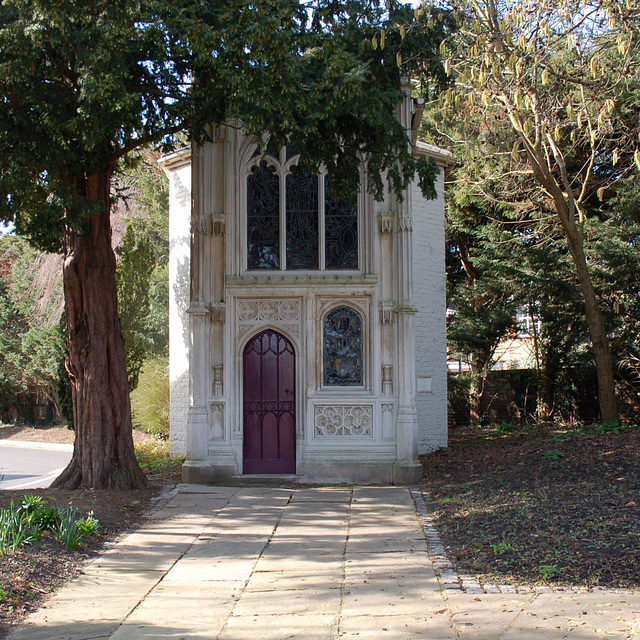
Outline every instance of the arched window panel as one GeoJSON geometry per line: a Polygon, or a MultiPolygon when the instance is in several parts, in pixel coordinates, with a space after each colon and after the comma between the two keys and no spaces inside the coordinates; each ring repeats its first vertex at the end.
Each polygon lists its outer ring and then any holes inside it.
{"type": "Polygon", "coordinates": [[[363,386],[363,331],[361,315],[352,308],[345,306],[339,306],[326,315],[323,328],[323,383],[327,386],[363,386]]]}
{"type": "Polygon", "coordinates": [[[263,160],[258,166],[253,167],[247,178],[247,267],[251,270],[280,268],[280,181],[276,171],[263,160]]]}
{"type": "Polygon", "coordinates": [[[329,180],[325,177],[325,269],[330,270],[349,270],[358,268],[358,226],[357,205],[355,196],[350,202],[339,201],[331,195],[329,180]]]}
{"type": "Polygon", "coordinates": [[[317,270],[319,266],[318,202],[318,176],[302,172],[296,172],[286,176],[286,270],[317,270]]]}

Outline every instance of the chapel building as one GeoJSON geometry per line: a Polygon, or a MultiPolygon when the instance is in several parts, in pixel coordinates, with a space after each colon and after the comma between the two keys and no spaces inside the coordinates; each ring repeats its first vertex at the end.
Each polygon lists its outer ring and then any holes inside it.
{"type": "Polygon", "coordinates": [[[172,455],[184,455],[183,478],[186,482],[227,481],[236,476],[269,474],[296,478],[302,482],[407,483],[422,477],[418,454],[447,445],[447,417],[445,299],[444,170],[453,160],[450,153],[414,139],[422,107],[407,93],[397,112],[413,143],[413,153],[434,158],[441,168],[436,184],[437,200],[425,200],[416,182],[409,185],[401,201],[389,190],[380,203],[363,189],[353,202],[341,202],[332,195],[327,174],[311,175],[292,170],[299,158],[293,148],[263,151],[256,140],[246,136],[236,127],[220,127],[213,132],[212,141],[167,155],[161,162],[170,180],[170,439],[172,455]]]}

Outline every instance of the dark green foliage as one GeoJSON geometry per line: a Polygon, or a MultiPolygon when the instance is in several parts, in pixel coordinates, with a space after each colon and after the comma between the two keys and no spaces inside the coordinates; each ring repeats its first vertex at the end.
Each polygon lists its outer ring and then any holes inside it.
{"type": "Polygon", "coordinates": [[[57,361],[62,358],[63,346],[62,334],[58,323],[60,284],[59,275],[59,261],[51,260],[41,255],[23,240],[12,236],[2,236],[0,240],[0,262],[3,266],[0,282],[0,409],[22,414],[24,410],[24,397],[42,394],[57,406],[57,361]]]}
{"type": "MultiPolygon", "coordinates": [[[[139,333],[145,342],[145,354],[168,357],[168,323],[169,289],[168,264],[169,250],[168,215],[168,179],[157,163],[160,156],[149,149],[145,149],[135,155],[123,165],[117,177],[118,190],[126,207],[127,222],[133,229],[137,238],[144,244],[150,244],[153,248],[155,259],[153,268],[148,279],[148,308],[139,333]]],[[[119,285],[122,299],[122,288],[129,278],[126,272],[126,268],[136,268],[135,264],[131,263],[128,267],[123,265],[120,270],[119,285]]]]}
{"type": "MultiPolygon", "coordinates": [[[[400,95],[401,73],[416,69],[419,56],[436,86],[445,82],[436,47],[450,27],[446,18],[436,20],[433,29],[412,29],[413,11],[393,1],[388,12],[376,2],[317,2],[309,15],[307,6],[293,0],[230,1],[201,3],[191,0],[135,2],[80,1],[63,5],[37,0],[9,0],[0,7],[0,88],[9,99],[0,104],[0,156],[3,168],[0,180],[0,219],[14,221],[17,230],[45,250],[62,250],[63,225],[82,234],[87,214],[97,207],[90,194],[78,189],[86,173],[112,169],[118,158],[147,142],[167,145],[178,130],[188,128],[195,139],[207,138],[207,127],[239,116],[246,130],[259,135],[269,131],[277,143],[289,138],[310,165],[326,164],[336,190],[354,182],[361,155],[366,156],[373,191],[380,194],[383,172],[387,170],[396,189],[417,169],[395,114],[400,95]],[[385,31],[386,46],[373,48],[372,37],[385,31]],[[406,25],[406,38],[400,36],[400,25],[406,25]],[[398,66],[397,52],[403,56],[403,68],[398,66]]],[[[420,171],[428,191],[429,170],[420,171]]]]}

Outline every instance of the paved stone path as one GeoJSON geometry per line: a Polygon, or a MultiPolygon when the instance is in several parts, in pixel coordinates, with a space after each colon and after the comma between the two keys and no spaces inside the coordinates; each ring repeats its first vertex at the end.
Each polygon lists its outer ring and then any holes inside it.
{"type": "Polygon", "coordinates": [[[125,537],[86,566],[82,575],[63,588],[11,636],[11,640],[83,640],[108,638],[115,640],[204,638],[214,640],[328,640],[347,639],[404,640],[417,639],[538,640],[612,638],[639,638],[640,592],[550,593],[521,594],[452,592],[435,572],[412,494],[407,488],[239,488],[186,486],[155,512],[146,525],[125,537]]]}

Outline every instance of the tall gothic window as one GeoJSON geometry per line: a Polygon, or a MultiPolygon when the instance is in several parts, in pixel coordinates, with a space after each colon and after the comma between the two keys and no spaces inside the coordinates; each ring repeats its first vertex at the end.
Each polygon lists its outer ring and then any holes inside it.
{"type": "Polygon", "coordinates": [[[353,309],[344,305],[336,308],[328,313],[324,321],[323,332],[323,384],[329,386],[361,386],[363,382],[363,340],[362,319],[359,313],[353,309]]]}
{"type": "Polygon", "coordinates": [[[285,181],[286,197],[286,263],[287,269],[314,270],[318,269],[319,247],[319,234],[318,215],[319,211],[318,184],[318,176],[304,173],[288,174],[285,181]]]}
{"type": "Polygon", "coordinates": [[[259,165],[253,167],[247,179],[247,229],[248,269],[280,269],[280,253],[279,208],[280,180],[274,169],[263,160],[259,165]]]}
{"type": "Polygon", "coordinates": [[[327,175],[313,175],[293,169],[297,159],[293,149],[289,147],[278,152],[268,149],[266,160],[257,150],[251,159],[254,163],[247,177],[247,270],[358,270],[358,218],[356,202],[342,202],[332,197],[327,175]]]}
{"type": "Polygon", "coordinates": [[[349,269],[358,269],[358,243],[357,208],[355,202],[345,202],[336,200],[331,196],[328,178],[325,177],[325,268],[330,270],[349,269]]]}

